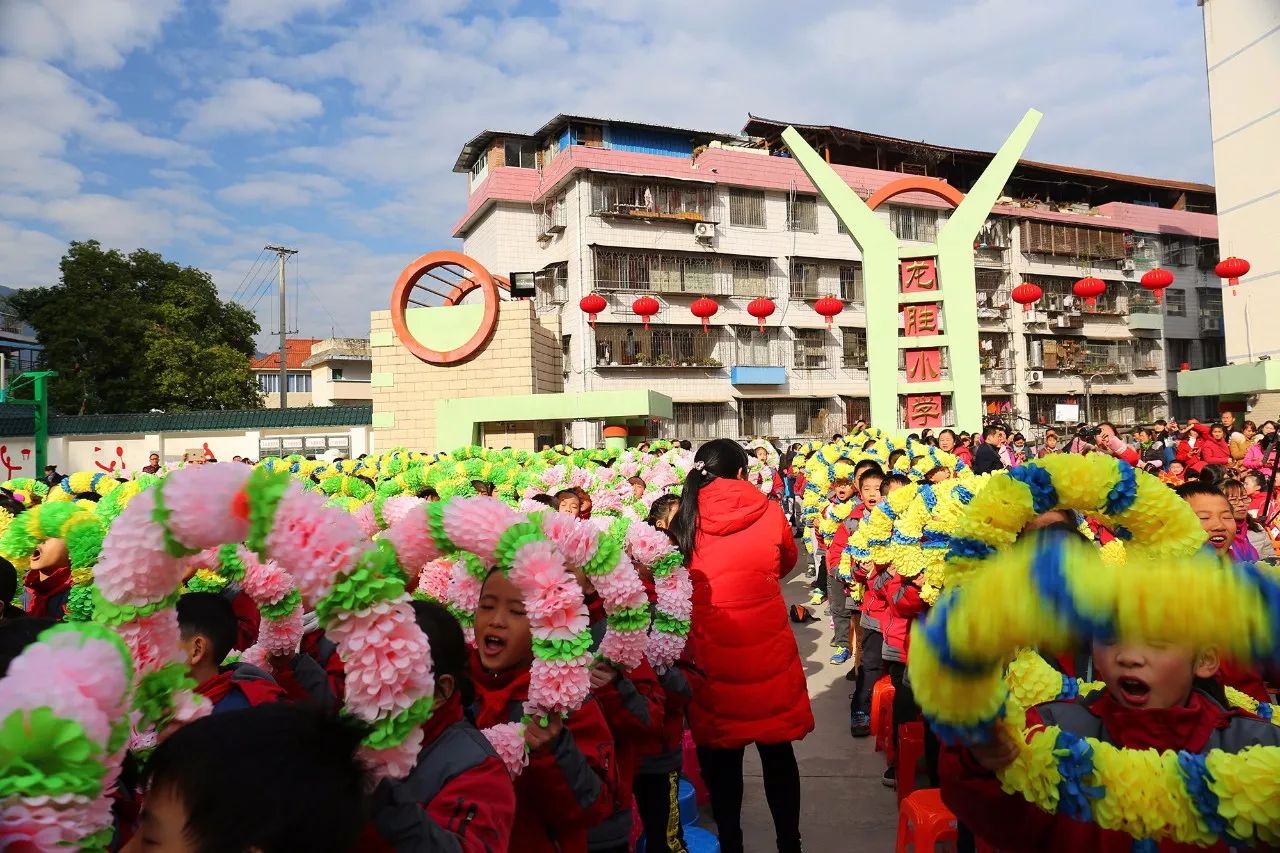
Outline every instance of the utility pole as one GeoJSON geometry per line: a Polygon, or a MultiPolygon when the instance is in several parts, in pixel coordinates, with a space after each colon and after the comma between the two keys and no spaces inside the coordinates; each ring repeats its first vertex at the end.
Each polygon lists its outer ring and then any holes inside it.
{"type": "Polygon", "coordinates": [[[279,409],[287,409],[287,386],[288,378],[287,355],[287,310],[285,266],[288,257],[297,253],[298,250],[277,246],[267,245],[264,250],[275,252],[278,257],[278,276],[280,311],[279,344],[279,409]]]}

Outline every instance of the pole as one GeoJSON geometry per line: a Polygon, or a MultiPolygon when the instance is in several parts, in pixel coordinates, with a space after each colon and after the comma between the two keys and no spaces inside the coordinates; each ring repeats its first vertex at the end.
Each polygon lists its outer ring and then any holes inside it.
{"type": "Polygon", "coordinates": [[[266,246],[264,250],[276,252],[278,259],[278,280],[280,311],[279,342],[279,409],[288,409],[287,396],[288,373],[287,358],[287,307],[285,265],[288,256],[296,254],[297,250],[276,246],[266,246]]]}
{"type": "Polygon", "coordinates": [[[1085,397],[1085,422],[1092,426],[1091,397],[1091,382],[1088,376],[1083,377],[1085,397]]]}
{"type": "Polygon", "coordinates": [[[35,477],[38,479],[43,476],[47,462],[48,423],[48,411],[46,389],[46,375],[38,372],[33,379],[33,415],[35,454],[35,477]]]}

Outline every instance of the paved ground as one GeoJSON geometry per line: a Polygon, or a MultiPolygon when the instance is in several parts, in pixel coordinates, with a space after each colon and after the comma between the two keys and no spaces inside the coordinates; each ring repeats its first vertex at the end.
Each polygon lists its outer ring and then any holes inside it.
{"type": "MultiPolygon", "coordinates": [[[[821,608],[814,608],[822,620],[793,627],[805,667],[817,729],[795,747],[802,780],[802,835],[807,853],[827,853],[831,851],[893,851],[897,817],[895,793],[880,783],[885,766],[883,755],[874,751],[873,738],[854,739],[849,736],[848,704],[853,683],[844,679],[848,666],[829,665],[831,632],[821,608]]],[[[774,853],[776,849],[772,822],[763,793],[758,758],[753,749],[747,749],[743,817],[747,853],[774,853]]],[[[800,568],[783,585],[788,603],[807,600],[809,587],[800,568]]]]}

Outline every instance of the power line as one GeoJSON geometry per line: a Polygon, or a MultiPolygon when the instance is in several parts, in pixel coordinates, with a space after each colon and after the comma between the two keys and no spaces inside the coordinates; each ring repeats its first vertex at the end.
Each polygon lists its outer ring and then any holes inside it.
{"type": "Polygon", "coordinates": [[[329,317],[332,323],[331,330],[336,330],[339,326],[338,322],[325,301],[321,299],[314,289],[310,288],[309,283],[301,276],[298,265],[297,260],[295,255],[295,274],[303,287],[307,288],[313,299],[319,303],[329,317]]]}
{"type": "Polygon", "coordinates": [[[231,298],[231,301],[238,301],[242,294],[242,290],[254,271],[263,260],[266,255],[265,249],[260,251],[253,265],[246,272],[231,298]]]}

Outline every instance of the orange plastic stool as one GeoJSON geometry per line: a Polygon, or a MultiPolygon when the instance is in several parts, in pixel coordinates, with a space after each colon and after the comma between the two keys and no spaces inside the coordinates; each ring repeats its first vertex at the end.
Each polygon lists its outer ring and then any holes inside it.
{"type": "Polygon", "coordinates": [[[896,847],[898,853],[932,853],[939,842],[955,842],[957,837],[956,818],[942,802],[939,789],[930,788],[916,791],[900,803],[900,808],[896,847]]]}
{"type": "Polygon", "coordinates": [[[886,759],[892,764],[893,756],[892,732],[893,726],[893,716],[892,709],[895,690],[888,676],[883,676],[873,687],[871,706],[871,718],[870,725],[875,737],[875,750],[886,752],[886,759]]]}
{"type": "Polygon", "coordinates": [[[900,806],[905,798],[909,797],[916,788],[917,765],[925,755],[923,722],[909,722],[898,727],[899,741],[896,766],[897,793],[900,806]]]}

